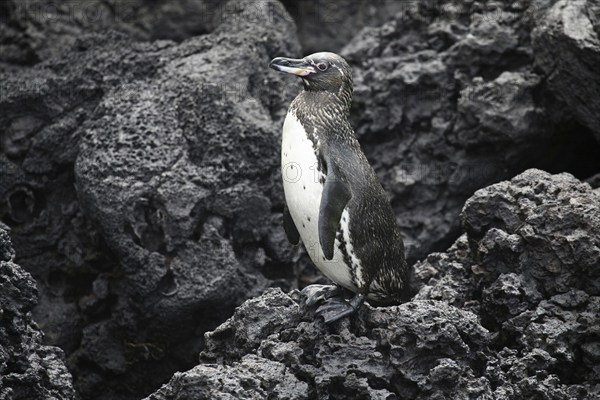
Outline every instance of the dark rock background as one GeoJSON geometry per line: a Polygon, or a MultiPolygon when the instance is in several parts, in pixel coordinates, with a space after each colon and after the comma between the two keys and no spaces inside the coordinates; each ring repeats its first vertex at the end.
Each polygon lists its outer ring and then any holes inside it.
{"type": "Polygon", "coordinates": [[[42,340],[43,334],[32,318],[31,311],[38,301],[38,294],[35,281],[31,275],[13,262],[15,254],[9,235],[8,228],[0,222],[0,385],[0,400],[17,399],[49,399],[66,400],[74,398],[75,394],[71,375],[64,364],[64,352],[58,347],[43,345],[42,340]]]}
{"type": "Polygon", "coordinates": [[[599,249],[598,194],[581,181],[600,187],[600,76],[600,8],[591,1],[544,0],[499,2],[383,1],[229,1],[6,1],[0,7],[0,218],[9,228],[14,246],[2,246],[2,280],[16,289],[2,292],[0,375],[0,398],[73,398],[73,390],[56,345],[64,351],[75,389],[82,399],[138,399],[149,395],[176,372],[193,368],[200,350],[202,364],[180,375],[151,398],[215,397],[222,392],[258,399],[271,392],[282,398],[578,398],[594,398],[599,382],[598,293],[599,249]],[[391,200],[417,272],[416,302],[389,308],[365,308],[357,318],[327,329],[315,325],[298,292],[285,293],[320,279],[301,249],[288,245],[281,227],[282,194],[278,164],[280,127],[289,102],[299,90],[298,82],[267,69],[268,60],[279,55],[299,56],[320,50],[339,51],[352,63],[355,83],[353,125],[391,200]],[[477,190],[518,175],[529,168],[573,175],[552,175],[534,169],[504,183],[477,190]],[[29,378],[33,392],[18,392],[29,378]]]}

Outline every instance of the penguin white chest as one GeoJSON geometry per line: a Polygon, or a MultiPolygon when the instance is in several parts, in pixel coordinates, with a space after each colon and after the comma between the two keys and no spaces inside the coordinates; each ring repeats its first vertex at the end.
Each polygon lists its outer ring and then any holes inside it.
{"type": "MultiPolygon", "coordinates": [[[[317,137],[315,143],[310,140],[303,126],[292,112],[288,112],[284,123],[282,139],[281,160],[282,175],[285,198],[291,216],[311,259],[324,275],[335,282],[351,290],[356,291],[356,271],[352,272],[345,260],[357,261],[355,257],[342,254],[340,247],[340,243],[337,238],[334,245],[334,255],[331,261],[326,259],[320,245],[318,225],[319,212],[325,177],[318,169],[318,161],[315,147],[319,145],[317,137]]],[[[344,210],[341,223],[342,237],[348,239],[348,224],[349,218],[347,210],[344,210]]],[[[344,243],[347,251],[350,244],[349,240],[344,243]]]]}

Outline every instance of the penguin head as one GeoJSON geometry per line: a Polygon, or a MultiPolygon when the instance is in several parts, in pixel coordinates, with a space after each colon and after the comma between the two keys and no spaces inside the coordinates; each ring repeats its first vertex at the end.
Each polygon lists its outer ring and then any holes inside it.
{"type": "Polygon", "coordinates": [[[270,67],[278,71],[284,72],[296,75],[301,77],[303,81],[305,90],[310,91],[327,91],[340,96],[352,93],[352,76],[350,67],[344,58],[334,53],[328,52],[321,52],[312,54],[301,59],[294,59],[282,57],[277,57],[271,61],[270,67]]]}

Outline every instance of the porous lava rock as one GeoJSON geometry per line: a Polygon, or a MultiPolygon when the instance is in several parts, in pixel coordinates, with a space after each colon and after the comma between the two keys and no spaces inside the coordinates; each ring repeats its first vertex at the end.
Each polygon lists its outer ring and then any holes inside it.
{"type": "Polygon", "coordinates": [[[579,24],[575,17],[585,20],[586,2],[580,1],[568,6],[555,5],[549,15],[544,14],[542,5],[535,2],[410,2],[389,21],[378,27],[363,28],[341,52],[353,66],[355,89],[351,119],[365,151],[389,194],[407,244],[409,263],[423,258],[430,253],[446,249],[460,235],[459,214],[464,202],[478,189],[514,176],[528,168],[539,168],[553,173],[569,171],[582,180],[598,172],[600,155],[593,119],[600,77],[593,61],[596,56],[595,34],[592,23],[579,24]],[[555,34],[563,25],[551,23],[547,19],[564,21],[576,38],[555,34]]]}
{"type": "Polygon", "coordinates": [[[75,394],[71,375],[65,366],[64,352],[58,347],[44,345],[42,340],[43,334],[32,318],[31,311],[39,299],[35,279],[18,265],[13,262],[15,252],[12,245],[7,227],[0,222],[0,400],[24,400],[28,399],[53,400],[75,400],[75,394]]]}
{"type": "Polygon", "coordinates": [[[533,168],[513,178],[477,191],[466,203],[461,215],[464,233],[445,253],[434,253],[415,265],[416,296],[409,302],[396,306],[374,308],[367,304],[355,315],[325,327],[315,315],[315,306],[307,306],[302,292],[283,293],[280,289],[272,289],[237,308],[232,318],[206,335],[206,345],[197,368],[178,374],[148,400],[176,400],[191,395],[225,393],[232,398],[255,399],[273,389],[276,397],[299,399],[404,399],[491,398],[515,400],[527,398],[595,400],[600,394],[598,346],[600,338],[600,299],[598,287],[600,280],[600,197],[591,187],[568,174],[553,175],[533,168]],[[257,366],[269,366],[280,373],[277,380],[257,366]]]}
{"type": "Polygon", "coordinates": [[[268,61],[278,55],[299,53],[291,19],[279,2],[257,2],[233,1],[231,12],[208,34],[179,43],[170,41],[140,42],[113,31],[82,36],[70,51],[25,70],[4,75],[1,101],[0,216],[11,226],[18,260],[39,282],[41,302],[33,314],[46,334],[46,342],[63,347],[78,390],[84,399],[129,399],[150,393],[158,385],[176,371],[192,366],[203,343],[202,334],[225,320],[241,302],[272,285],[292,288],[296,250],[281,239],[281,212],[283,207],[277,149],[285,109],[279,105],[289,102],[296,86],[268,69],[268,61]]]}

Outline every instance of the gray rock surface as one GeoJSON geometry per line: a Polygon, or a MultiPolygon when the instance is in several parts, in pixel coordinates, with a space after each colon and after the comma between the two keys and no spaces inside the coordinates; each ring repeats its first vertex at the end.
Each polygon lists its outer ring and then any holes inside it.
{"type": "Polygon", "coordinates": [[[32,276],[12,261],[15,253],[6,227],[0,224],[0,400],[38,399],[43,400],[71,400],[75,398],[72,378],[64,363],[64,353],[59,347],[47,346],[42,343],[42,333],[32,318],[31,311],[39,299],[35,281],[32,276]]]}
{"type": "Polygon", "coordinates": [[[308,399],[308,385],[294,376],[284,364],[253,355],[246,355],[238,362],[234,362],[230,365],[220,365],[214,364],[200,365],[189,371],[176,373],[169,383],[146,399],[150,400],[183,399],[263,399],[270,398],[295,400],[308,399]]]}
{"type": "Polygon", "coordinates": [[[229,6],[213,0],[161,0],[157,1],[141,0],[92,0],[65,2],[49,0],[4,0],[0,6],[2,17],[0,21],[0,69],[15,69],[25,66],[30,66],[68,51],[82,35],[101,32],[108,29],[123,32],[139,40],[154,40],[158,39],[183,40],[191,36],[209,33],[229,15],[239,12],[242,8],[235,6],[231,2],[229,6]]]}
{"type": "Polygon", "coordinates": [[[235,2],[236,11],[210,33],[178,44],[168,41],[138,43],[119,33],[94,34],[79,39],[72,51],[18,74],[6,74],[2,84],[7,88],[0,100],[2,135],[0,195],[2,219],[12,226],[20,263],[40,282],[41,303],[33,312],[47,335],[46,341],[64,348],[81,397],[114,399],[140,397],[153,391],[147,377],[156,385],[167,380],[174,371],[191,367],[202,344],[202,333],[217,326],[245,299],[272,285],[290,286],[295,251],[271,230],[282,208],[277,146],[279,130],[285,110],[280,104],[288,102],[293,88],[283,84],[285,78],[266,69],[268,60],[282,53],[296,54],[299,50],[288,15],[279,3],[235,2]]]}
{"type": "Polygon", "coordinates": [[[379,26],[390,19],[398,13],[406,12],[407,9],[414,8],[414,2],[382,0],[361,1],[345,0],[332,1],[328,0],[283,0],[282,2],[296,23],[297,27],[298,38],[306,55],[320,51],[326,51],[339,52],[362,28],[379,26]]]}
{"type": "Polygon", "coordinates": [[[600,289],[600,194],[568,174],[551,175],[539,170],[529,170],[512,179],[477,191],[466,203],[461,214],[462,225],[466,232],[446,253],[434,253],[415,265],[415,273],[422,285],[415,299],[435,299],[478,314],[483,325],[494,334],[489,347],[498,350],[485,367],[497,398],[528,398],[535,395],[544,398],[596,398],[600,393],[600,365],[596,350],[600,339],[600,289]]]}
{"type": "Polygon", "coordinates": [[[568,174],[550,175],[540,170],[530,170],[514,178],[509,182],[502,182],[479,191],[467,201],[461,215],[462,224],[467,233],[478,264],[492,274],[519,272],[534,280],[537,288],[545,298],[575,289],[584,291],[595,296],[600,294],[600,199],[587,183],[582,183],[568,174]]]}
{"type": "MultiPolygon", "coordinates": [[[[474,1],[465,3],[409,2],[410,6],[380,27],[363,29],[342,51],[353,67],[355,85],[354,104],[351,115],[365,151],[391,196],[392,203],[409,248],[408,255],[411,262],[423,258],[432,251],[446,249],[459,235],[458,215],[466,199],[477,189],[513,176],[527,168],[535,167],[554,172],[569,171],[584,179],[597,172],[600,147],[585,123],[570,113],[546,81],[546,77],[535,66],[530,34],[536,23],[532,9],[524,2],[496,2],[489,4],[474,1]]],[[[564,74],[577,74],[576,66],[570,69],[569,58],[563,58],[564,74]]],[[[577,97],[579,92],[564,88],[563,93],[577,97]]],[[[582,79],[592,80],[595,69],[582,79]]],[[[548,29],[541,26],[536,28],[540,35],[548,29]]],[[[594,101],[588,101],[590,111],[594,108],[594,101]]],[[[600,81],[596,74],[594,82],[600,81]]]]}
{"type": "Polygon", "coordinates": [[[536,66],[543,70],[546,75],[549,89],[559,98],[563,100],[569,109],[581,123],[590,129],[600,142],[600,95],[600,81],[597,67],[600,63],[600,6],[597,2],[582,0],[569,1],[565,0],[557,1],[550,6],[546,0],[534,2],[536,28],[531,32],[536,66]]]}
{"type": "MultiPolygon", "coordinates": [[[[262,296],[248,301],[237,309],[233,317],[214,331],[206,334],[206,348],[200,355],[203,364],[176,377],[148,399],[184,399],[188,393],[208,392],[217,393],[223,380],[227,381],[234,377],[232,387],[238,387],[249,379],[246,366],[250,361],[262,365],[273,365],[274,369],[282,371],[276,381],[284,390],[279,398],[333,399],[350,398],[378,399],[395,398],[401,393],[408,398],[433,398],[458,394],[469,388],[475,396],[482,396],[491,392],[485,381],[476,377],[482,354],[476,350],[485,348],[490,335],[478,323],[475,315],[437,301],[420,301],[389,308],[373,308],[367,305],[354,320],[329,328],[315,321],[314,309],[308,309],[304,304],[305,298],[297,291],[285,295],[280,289],[271,289],[262,296]],[[208,368],[213,368],[211,381],[200,381],[198,377],[208,368]]],[[[243,399],[258,398],[253,391],[236,393],[243,399]]]]}
{"type": "MultiPolygon", "coordinates": [[[[219,24],[233,16],[249,20],[264,20],[264,13],[261,9],[266,5],[270,14],[279,14],[276,3],[268,0],[256,1],[251,7],[241,6],[239,1],[197,0],[91,0],[67,2],[59,2],[52,0],[4,0],[0,6],[1,17],[0,26],[0,70],[11,70],[34,65],[69,50],[81,35],[103,32],[108,29],[124,33],[139,41],[158,40],[168,40],[181,41],[194,36],[211,33],[219,24]]],[[[312,0],[282,1],[291,16],[286,16],[292,31],[294,21],[297,25],[298,36],[305,54],[323,50],[338,51],[364,26],[379,26],[398,12],[402,12],[415,5],[401,1],[376,0],[369,2],[312,0]]]]}
{"type": "Polygon", "coordinates": [[[314,317],[314,307],[305,306],[303,293],[296,291],[286,294],[279,289],[272,289],[237,308],[232,318],[205,336],[206,344],[196,368],[179,374],[147,399],[187,399],[191,395],[226,393],[246,399],[260,398],[259,384],[280,388],[280,398],[342,399],[347,398],[382,399],[596,399],[600,394],[598,346],[600,338],[600,298],[597,285],[600,280],[600,197],[587,185],[567,174],[552,175],[538,170],[529,170],[508,182],[502,182],[478,191],[465,205],[461,218],[466,232],[446,253],[435,253],[415,265],[419,292],[412,301],[398,306],[374,308],[367,305],[352,317],[327,327],[314,317]],[[279,370],[279,379],[274,380],[257,365],[279,370]]]}

